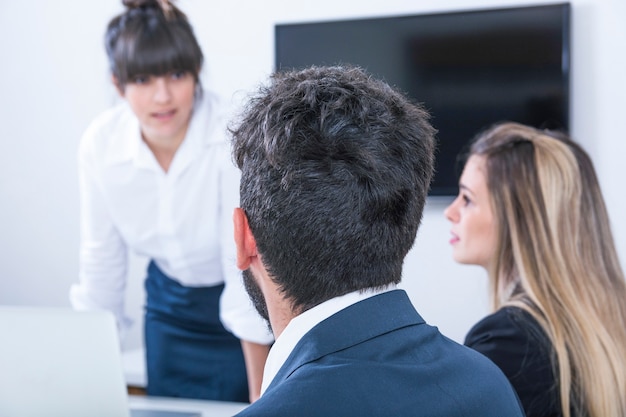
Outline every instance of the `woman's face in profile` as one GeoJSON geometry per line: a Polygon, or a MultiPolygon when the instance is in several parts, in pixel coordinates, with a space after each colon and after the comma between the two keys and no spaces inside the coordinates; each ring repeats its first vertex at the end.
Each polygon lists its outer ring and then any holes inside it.
{"type": "Polygon", "coordinates": [[[445,216],[452,224],[450,244],[453,248],[453,257],[458,263],[480,265],[488,270],[495,257],[498,234],[496,220],[492,210],[491,197],[487,186],[485,157],[478,155],[472,155],[468,160],[465,166],[459,182],[459,194],[453,202],[444,211],[445,216]]]}

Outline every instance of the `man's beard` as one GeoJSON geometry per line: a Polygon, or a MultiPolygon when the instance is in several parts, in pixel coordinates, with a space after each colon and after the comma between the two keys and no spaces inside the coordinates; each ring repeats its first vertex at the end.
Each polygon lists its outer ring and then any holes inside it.
{"type": "Polygon", "coordinates": [[[266,302],[262,292],[254,277],[252,273],[247,269],[242,272],[245,288],[254,306],[257,311],[267,322],[271,329],[271,325],[269,321],[269,316],[266,302]]]}

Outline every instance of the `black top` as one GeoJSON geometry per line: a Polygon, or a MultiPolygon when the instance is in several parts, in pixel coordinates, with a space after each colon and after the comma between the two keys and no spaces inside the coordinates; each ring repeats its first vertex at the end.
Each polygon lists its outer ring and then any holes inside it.
{"type": "Polygon", "coordinates": [[[480,321],[468,333],[465,340],[465,345],[480,352],[492,360],[504,372],[519,396],[527,417],[562,417],[559,393],[552,367],[551,357],[553,355],[549,339],[538,323],[528,312],[516,307],[504,307],[480,321]]]}

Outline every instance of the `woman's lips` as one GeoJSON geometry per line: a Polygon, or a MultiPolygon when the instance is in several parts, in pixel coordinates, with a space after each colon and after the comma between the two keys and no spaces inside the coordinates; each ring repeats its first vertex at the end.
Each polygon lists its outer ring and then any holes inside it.
{"type": "Polygon", "coordinates": [[[176,111],[177,110],[173,109],[171,110],[160,112],[153,112],[151,116],[159,120],[167,120],[172,118],[176,112],[176,111]]]}

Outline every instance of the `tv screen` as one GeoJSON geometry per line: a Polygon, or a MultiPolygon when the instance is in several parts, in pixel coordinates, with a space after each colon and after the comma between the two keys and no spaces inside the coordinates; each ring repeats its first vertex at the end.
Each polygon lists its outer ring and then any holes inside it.
{"type": "Polygon", "coordinates": [[[355,64],[408,94],[412,99],[423,104],[431,112],[433,126],[438,129],[438,146],[436,158],[436,172],[429,195],[455,195],[458,191],[459,166],[457,159],[472,138],[480,131],[499,121],[514,121],[542,128],[559,129],[567,132],[569,128],[569,25],[570,7],[568,2],[548,5],[361,19],[279,24],[275,25],[275,70],[304,68],[313,65],[355,64]]]}

